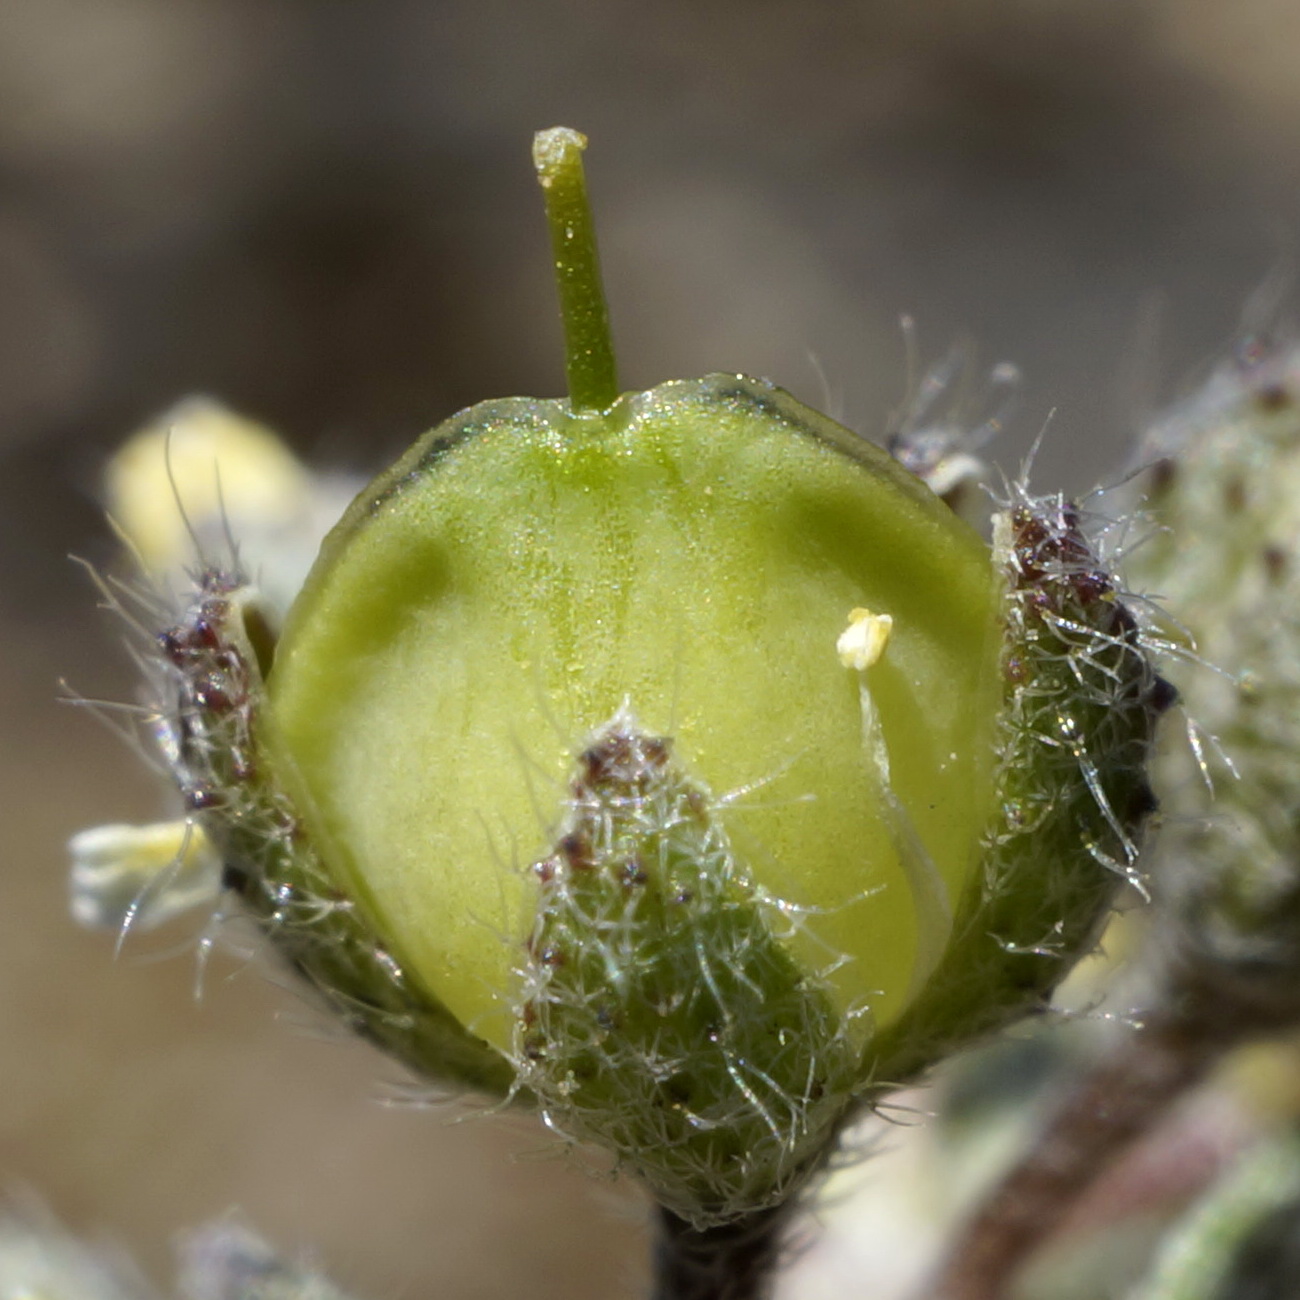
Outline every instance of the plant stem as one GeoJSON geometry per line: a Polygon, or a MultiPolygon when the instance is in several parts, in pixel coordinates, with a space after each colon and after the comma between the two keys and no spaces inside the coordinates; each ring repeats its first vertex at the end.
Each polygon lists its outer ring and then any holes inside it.
{"type": "Polygon", "coordinates": [[[781,1235],[791,1207],[789,1202],[770,1209],[752,1213],[733,1223],[699,1231],[666,1209],[659,1209],[659,1236],[655,1252],[652,1300],[764,1300],[770,1293],[780,1253],[781,1235]]]}
{"type": "Polygon", "coordinates": [[[576,411],[606,411],[618,397],[618,383],[582,158],[588,140],[579,133],[563,126],[536,133],[532,154],[545,201],[565,335],[566,371],[571,407],[576,411]]]}
{"type": "Polygon", "coordinates": [[[1204,883],[1178,906],[1163,901],[1162,971],[1152,1007],[1143,1025],[1106,1055],[1075,1086],[1035,1140],[1034,1146],[988,1195],[953,1244],[925,1300],[1000,1300],[1018,1271],[1108,1167],[1134,1141],[1157,1124],[1171,1103],[1198,1084],[1225,1053],[1244,1042],[1288,1031],[1300,1022],[1293,938],[1300,892],[1293,884],[1276,894],[1268,917],[1234,915],[1222,901],[1234,899],[1228,878],[1218,899],[1204,883]],[[1212,905],[1239,927],[1229,943],[1206,919],[1205,910],[1212,905]]]}
{"type": "Polygon", "coordinates": [[[958,1236],[927,1293],[928,1300],[996,1300],[1006,1294],[1017,1272],[1118,1155],[1165,1113],[1169,1104],[1200,1081],[1230,1043],[1232,1038],[1207,1031],[1202,1018],[1175,1013],[1155,1016],[1102,1060],[1076,1086],[1036,1139],[1033,1148],[991,1191],[958,1236]]]}

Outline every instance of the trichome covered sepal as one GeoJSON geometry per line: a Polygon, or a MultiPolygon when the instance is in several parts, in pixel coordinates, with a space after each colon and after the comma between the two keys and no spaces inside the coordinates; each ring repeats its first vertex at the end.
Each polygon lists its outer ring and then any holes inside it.
{"type": "Polygon", "coordinates": [[[1019,498],[998,522],[1009,580],[1007,638],[1003,667],[1010,690],[1006,732],[1024,735],[1056,753],[1067,771],[1072,763],[1103,827],[1091,842],[1098,861],[1143,893],[1146,885],[1138,868],[1141,826],[1155,807],[1147,772],[1153,728],[1178,696],[1154,665],[1168,643],[1135,610],[1153,608],[1150,601],[1126,591],[1098,537],[1113,528],[1113,520],[1089,520],[1076,504],[1057,496],[1036,500],[1020,489],[1019,498]],[[1033,673],[1023,671],[1027,662],[1035,664],[1033,673]]]}
{"type": "Polygon", "coordinates": [[[1052,990],[1094,943],[1101,925],[1122,886],[1146,890],[1139,862],[1143,829],[1156,804],[1147,775],[1156,728],[1177,695],[1154,668],[1150,639],[1081,508],[1061,496],[1036,497],[1017,483],[995,517],[992,560],[1003,581],[1002,705],[996,733],[995,812],[981,845],[982,866],[958,903],[951,940],[939,965],[911,1009],[871,1047],[874,1078],[896,1082],[912,1077],[955,1047],[1046,1006],[1052,990]]]}
{"type": "Polygon", "coordinates": [[[349,1028],[391,1053],[424,1079],[502,1094],[509,1088],[509,1067],[501,1057],[467,1032],[420,986],[356,901],[342,895],[330,877],[293,804],[264,754],[261,731],[266,674],[274,661],[276,630],[274,616],[237,562],[205,565],[192,572],[192,593],[176,620],[156,633],[140,658],[147,675],[152,735],[181,795],[192,835],[211,845],[221,863],[221,883],[249,910],[276,951],[303,975],[328,1008],[349,1028]]]}
{"type": "MultiPolygon", "coordinates": [[[[986,842],[986,887],[993,893],[1017,873],[1016,858],[1025,850],[1040,856],[1047,883],[1073,892],[1066,875],[1054,882],[1051,862],[1072,860],[1079,850],[1116,879],[1145,893],[1139,862],[1141,829],[1155,805],[1146,770],[1155,726],[1176,695],[1154,667],[1146,633],[1078,505],[1060,496],[1035,498],[1017,484],[1006,509],[995,518],[994,561],[1002,566],[1007,586],[1003,662],[1005,694],[1000,730],[997,781],[1002,818],[986,842]]],[[[1055,890],[1047,890],[1045,902],[1051,907],[1055,890]]]]}
{"type": "Polygon", "coordinates": [[[576,762],[565,819],[552,852],[533,866],[537,889],[535,921],[523,952],[515,1036],[518,1080],[536,1096],[550,1127],[575,1139],[600,1141],[645,1178],[661,1202],[698,1227],[721,1223],[779,1202],[812,1170],[850,1098],[858,1052],[818,973],[801,969],[781,941],[789,919],[756,887],[733,852],[715,804],[676,759],[669,739],[643,733],[625,709],[598,732],[576,762]]]}
{"type": "Polygon", "coordinates": [[[255,809],[249,802],[257,773],[253,747],[253,713],[264,667],[269,663],[275,635],[255,589],[238,569],[210,566],[194,574],[194,595],[179,621],[157,633],[155,662],[159,681],[158,741],[178,783],[187,811],[198,817],[225,807],[228,818],[247,819],[255,809]]]}

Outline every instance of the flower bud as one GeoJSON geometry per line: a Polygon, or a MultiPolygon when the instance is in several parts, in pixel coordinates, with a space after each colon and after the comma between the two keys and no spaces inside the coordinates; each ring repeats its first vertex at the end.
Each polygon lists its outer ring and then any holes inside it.
{"type": "Polygon", "coordinates": [[[1159,592],[1200,661],[1181,665],[1178,683],[1190,718],[1198,725],[1193,749],[1171,748],[1157,767],[1160,791],[1172,814],[1162,841],[1161,888],[1175,922],[1168,937],[1176,979],[1235,1033],[1271,1031],[1300,1020],[1300,349],[1251,338],[1216,370],[1200,391],[1169,412],[1149,432],[1146,443],[1148,511],[1163,530],[1133,556],[1136,576],[1159,592]]]}
{"type": "Polygon", "coordinates": [[[311,473],[272,431],[205,397],[191,395],[134,434],[111,459],[104,472],[106,508],[150,586],[162,592],[182,592],[196,560],[225,553],[235,538],[245,567],[256,574],[263,597],[276,611],[288,606],[305,577],[321,538],[361,484],[311,473]]]}
{"type": "Polygon", "coordinates": [[[289,957],[354,1025],[426,1076],[532,1102],[557,1132],[607,1144],[680,1218],[704,1227],[778,1203],[816,1166],[853,1105],[1041,1003],[1091,940],[1115,888],[1136,876],[1136,838],[1152,802],[1142,773],[1151,730],[1169,695],[1143,655],[1142,635],[1069,503],[1017,493],[1000,519],[993,549],[890,456],[763,381],[721,374],[618,395],[575,132],[539,136],[536,158],[550,214],[568,341],[570,398],[487,401],[447,420],[361,493],[328,538],[273,647],[254,592],[236,570],[204,569],[192,605],[160,642],[163,683],[176,699],[173,764],[189,806],[226,862],[226,875],[289,957]]]}
{"type": "Polygon", "coordinates": [[[221,863],[206,836],[198,827],[184,820],[142,826],[119,824],[91,828],[74,836],[68,845],[72,863],[70,886],[71,911],[79,924],[94,928],[153,928],[194,907],[214,900],[219,890],[221,863]]]}

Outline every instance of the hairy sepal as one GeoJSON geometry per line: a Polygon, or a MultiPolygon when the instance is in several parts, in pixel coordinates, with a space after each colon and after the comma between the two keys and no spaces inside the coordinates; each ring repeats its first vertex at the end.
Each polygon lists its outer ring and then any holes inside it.
{"type": "Polygon", "coordinates": [[[912,1079],[953,1051],[1046,1006],[1052,990],[1091,947],[1119,891],[1126,885],[1145,891],[1137,860],[1143,827],[1156,804],[1146,775],[1157,724],[1176,694],[1154,669],[1140,624],[1124,603],[1118,582],[1087,533],[1078,507],[1060,497],[1035,498],[1020,486],[994,521],[993,561],[1004,582],[1003,703],[997,737],[996,812],[983,843],[983,866],[959,901],[951,937],[938,966],[910,1010],[868,1047],[868,1075],[876,1086],[887,1087],[912,1079]]]}
{"type": "Polygon", "coordinates": [[[684,774],[667,739],[647,735],[623,712],[591,740],[575,771],[568,817],[552,854],[536,864],[537,918],[527,945],[515,1039],[519,1080],[534,1093],[549,1125],[564,1135],[603,1143],[644,1178],[660,1203],[701,1230],[779,1203],[816,1164],[851,1096],[859,1056],[822,980],[795,961],[784,942],[790,917],[758,888],[738,861],[706,792],[684,774]]]}
{"type": "Polygon", "coordinates": [[[168,701],[160,710],[160,741],[194,822],[205,832],[222,859],[224,886],[236,892],[279,951],[305,978],[346,1026],[397,1057],[421,1078],[501,1095],[510,1090],[511,1070],[501,1055],[471,1035],[402,967],[371,922],[329,879],[288,795],[280,788],[262,750],[259,724],[264,678],[274,652],[274,631],[256,590],[237,569],[206,568],[197,574],[193,599],[178,624],[158,635],[158,677],[168,701]]]}

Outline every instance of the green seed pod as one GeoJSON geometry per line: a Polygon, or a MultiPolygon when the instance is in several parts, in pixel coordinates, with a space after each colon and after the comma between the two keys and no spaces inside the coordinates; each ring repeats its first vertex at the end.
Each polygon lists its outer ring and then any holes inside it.
{"type": "Polygon", "coordinates": [[[534,1103],[557,1132],[607,1144],[678,1217],[703,1228],[780,1203],[820,1162],[851,1109],[982,1034],[1037,1007],[1090,942],[1117,886],[1136,877],[1136,839],[1151,802],[1143,771],[1152,728],[1169,695],[1146,661],[1140,633],[1069,503],[1015,494],[990,548],[932,492],[885,453],[765,382],[724,374],[618,395],[575,132],[539,135],[535,156],[549,211],[568,342],[569,398],[489,401],[452,417],[364,490],[329,536],[275,646],[240,575],[209,567],[187,616],[162,640],[162,687],[180,700],[164,739],[191,812],[224,858],[227,878],[293,961],[355,1026],[426,1076],[534,1103]]]}

